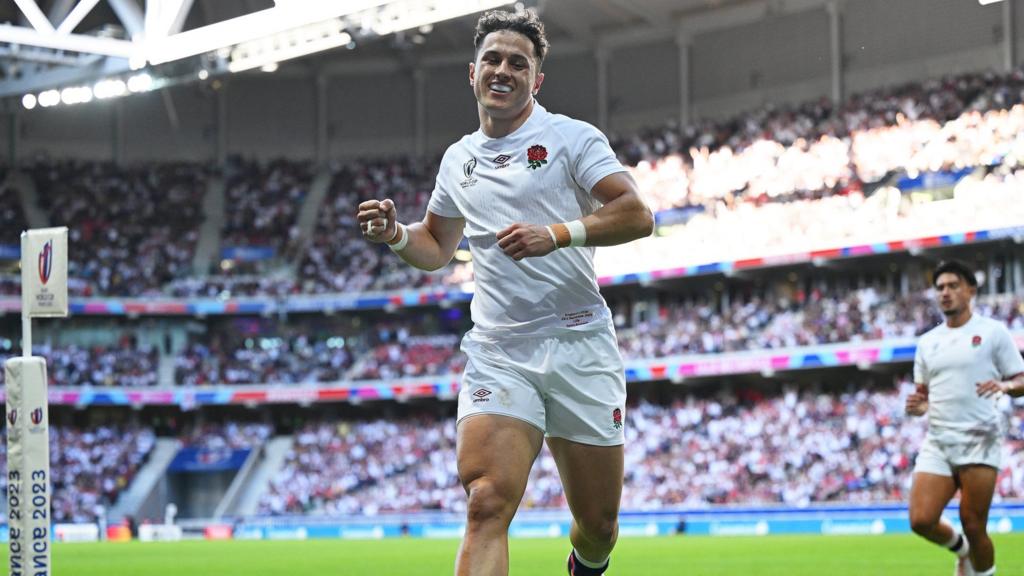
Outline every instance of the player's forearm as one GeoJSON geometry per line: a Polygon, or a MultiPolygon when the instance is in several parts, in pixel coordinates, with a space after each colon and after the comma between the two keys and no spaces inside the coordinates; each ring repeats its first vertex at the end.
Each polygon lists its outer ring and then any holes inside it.
{"type": "MultiPolygon", "coordinates": [[[[403,227],[400,234],[409,234],[408,241],[403,248],[395,252],[401,259],[412,266],[423,270],[432,271],[442,268],[449,263],[453,255],[445,253],[438,241],[422,223],[418,222],[403,227]]],[[[401,237],[397,237],[395,243],[403,241],[401,237]]]]}
{"type": "MultiPolygon", "coordinates": [[[[654,218],[650,210],[637,194],[624,194],[604,205],[592,214],[583,217],[581,221],[585,229],[585,246],[611,246],[625,243],[651,235],[654,228],[654,218]]],[[[553,226],[559,247],[570,246],[569,232],[563,224],[553,226]]]]}
{"type": "Polygon", "coordinates": [[[1005,382],[1006,386],[1006,394],[1012,397],[1019,397],[1024,396],[1024,374],[1020,374],[1005,382]]]}

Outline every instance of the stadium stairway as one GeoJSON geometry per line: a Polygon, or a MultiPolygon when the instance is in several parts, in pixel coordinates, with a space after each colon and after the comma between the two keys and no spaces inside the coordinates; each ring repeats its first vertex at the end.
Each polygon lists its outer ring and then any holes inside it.
{"type": "Polygon", "coordinates": [[[202,207],[205,218],[200,230],[200,234],[192,264],[193,274],[200,277],[204,277],[209,273],[211,265],[218,255],[221,240],[220,233],[224,223],[225,215],[225,193],[226,185],[222,176],[210,176],[207,185],[207,189],[203,199],[202,207]]]}
{"type": "MultiPolygon", "coordinates": [[[[26,217],[26,220],[30,228],[44,228],[49,226],[48,216],[44,210],[40,207],[36,185],[34,179],[24,172],[18,171],[13,171],[8,175],[7,184],[18,191],[20,201],[26,217]]],[[[67,223],[62,223],[61,225],[67,225],[67,223]]]]}
{"type": "MultiPolygon", "coordinates": [[[[262,452],[262,457],[256,462],[248,476],[238,489],[238,494],[234,501],[218,507],[217,516],[225,516],[242,517],[254,515],[258,509],[260,499],[267,489],[271,480],[283,465],[288,454],[292,450],[293,442],[293,436],[278,436],[269,440],[265,445],[262,452]]],[[[231,488],[225,498],[225,502],[231,494],[231,488]]]]}
{"type": "MultiPolygon", "coordinates": [[[[159,486],[166,473],[167,468],[181,447],[179,440],[167,438],[158,438],[145,464],[139,471],[127,490],[123,491],[111,509],[108,514],[108,521],[116,522],[128,516],[140,517],[140,512],[153,495],[155,489],[159,486]]],[[[159,515],[163,514],[163,508],[159,507],[159,515]]]]}
{"type": "MultiPolygon", "coordinates": [[[[301,247],[300,251],[305,253],[305,249],[309,244],[316,230],[319,213],[330,189],[330,185],[333,179],[333,174],[329,167],[321,167],[318,171],[311,184],[300,211],[297,223],[299,234],[296,245],[301,247]]],[[[291,275],[296,275],[301,262],[301,258],[291,258],[288,262],[288,267],[291,275]]]]}
{"type": "Polygon", "coordinates": [[[175,386],[175,364],[176,356],[161,349],[158,366],[158,386],[169,388],[175,386]]]}
{"type": "Polygon", "coordinates": [[[215,508],[213,516],[216,519],[220,519],[230,512],[235,510],[247,484],[258,464],[263,458],[265,446],[259,445],[254,448],[249,454],[241,468],[235,476],[232,481],[221,500],[215,508]]]}

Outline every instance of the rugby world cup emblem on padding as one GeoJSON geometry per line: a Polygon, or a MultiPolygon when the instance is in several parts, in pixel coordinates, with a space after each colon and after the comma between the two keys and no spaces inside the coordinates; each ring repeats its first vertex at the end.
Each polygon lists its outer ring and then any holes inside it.
{"type": "Polygon", "coordinates": [[[7,415],[8,424],[12,427],[16,425],[17,419],[17,409],[12,409],[7,415]]]}
{"type": "Polygon", "coordinates": [[[43,247],[39,254],[38,259],[39,276],[41,283],[45,285],[48,281],[51,275],[53,260],[53,241],[49,240],[43,247]]]}
{"type": "Polygon", "coordinates": [[[43,408],[36,408],[31,412],[30,416],[31,420],[34,425],[38,425],[42,422],[43,416],[43,408]]]}

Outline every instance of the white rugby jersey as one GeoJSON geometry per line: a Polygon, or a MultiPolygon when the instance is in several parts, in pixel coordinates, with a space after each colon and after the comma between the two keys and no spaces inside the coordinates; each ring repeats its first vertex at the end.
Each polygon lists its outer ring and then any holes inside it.
{"type": "Polygon", "coordinates": [[[491,336],[529,336],[563,330],[585,330],[608,326],[610,313],[598,289],[593,262],[594,247],[562,248],[542,257],[526,258],[518,262],[505,254],[497,244],[496,233],[517,222],[542,226],[575,220],[596,211],[602,204],[589,193],[603,177],[625,170],[616,158],[603,133],[587,123],[548,112],[536,101],[530,117],[514,132],[502,138],[489,138],[480,129],[447,148],[427,210],[440,216],[465,218],[465,232],[473,259],[476,291],[470,307],[476,333],[491,336]]]}
{"type": "Polygon", "coordinates": [[[966,324],[958,328],[950,328],[944,323],[923,335],[918,342],[914,366],[914,382],[927,384],[929,401],[929,434],[936,436],[954,435],[948,441],[956,441],[955,436],[964,432],[983,433],[1001,432],[1001,420],[997,407],[997,398],[979,398],[975,384],[991,380],[1001,381],[1024,372],[1024,362],[1007,328],[999,322],[974,313],[966,324]]]}

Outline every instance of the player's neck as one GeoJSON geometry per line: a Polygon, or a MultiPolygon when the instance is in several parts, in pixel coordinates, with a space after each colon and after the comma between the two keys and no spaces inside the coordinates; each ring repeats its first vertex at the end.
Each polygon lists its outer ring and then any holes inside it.
{"type": "Polygon", "coordinates": [[[947,316],[946,323],[947,327],[952,328],[959,328],[969,322],[972,316],[972,311],[969,307],[952,316],[947,316]]]}
{"type": "Polygon", "coordinates": [[[480,122],[480,129],[488,138],[501,138],[507,136],[516,130],[528,120],[534,109],[535,101],[531,98],[529,102],[519,114],[511,118],[503,119],[493,117],[482,107],[478,106],[480,122]]]}

